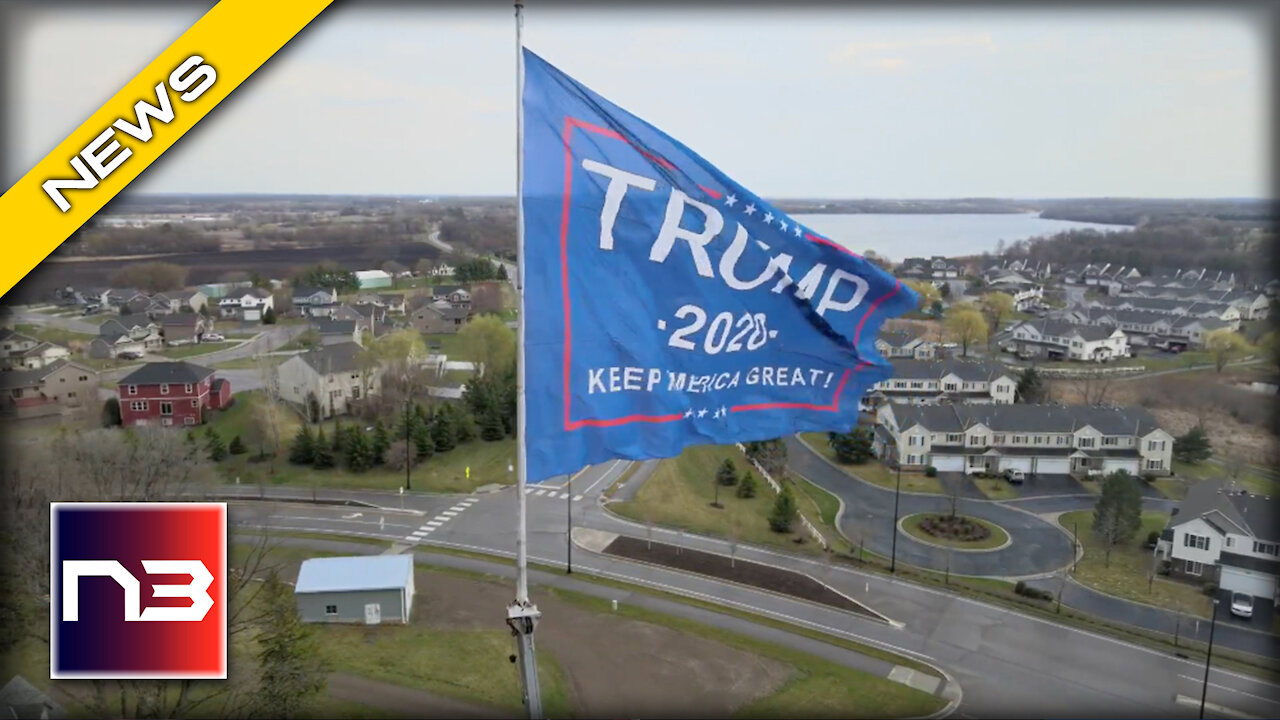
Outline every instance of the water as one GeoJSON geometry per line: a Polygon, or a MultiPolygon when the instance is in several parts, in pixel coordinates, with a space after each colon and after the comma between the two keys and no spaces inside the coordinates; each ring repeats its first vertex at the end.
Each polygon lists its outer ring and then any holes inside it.
{"type": "Polygon", "coordinates": [[[996,243],[1002,239],[1007,245],[1015,241],[1075,229],[1092,229],[1109,232],[1130,229],[1124,226],[1058,220],[1042,219],[1035,214],[796,214],[795,218],[804,225],[859,253],[868,249],[898,262],[908,257],[929,257],[935,255],[950,257],[973,255],[995,250],[996,243]]]}

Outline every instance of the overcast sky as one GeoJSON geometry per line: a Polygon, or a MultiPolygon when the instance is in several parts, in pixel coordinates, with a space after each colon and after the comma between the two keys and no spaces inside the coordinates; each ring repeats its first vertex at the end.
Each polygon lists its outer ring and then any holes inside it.
{"type": "MultiPolygon", "coordinates": [[[[1187,10],[845,9],[818,6],[790,12],[747,4],[682,8],[674,3],[642,12],[530,3],[525,26],[525,45],[596,91],[676,137],[758,194],[775,197],[1259,197],[1269,194],[1269,43],[1264,22],[1234,10],[1187,10]]],[[[336,3],[131,186],[140,191],[396,194],[512,194],[514,190],[514,27],[510,1],[482,0],[470,9],[336,3]]],[[[17,39],[10,51],[6,187],[20,177],[203,14],[210,3],[107,9],[25,3],[11,28],[17,39]]]]}

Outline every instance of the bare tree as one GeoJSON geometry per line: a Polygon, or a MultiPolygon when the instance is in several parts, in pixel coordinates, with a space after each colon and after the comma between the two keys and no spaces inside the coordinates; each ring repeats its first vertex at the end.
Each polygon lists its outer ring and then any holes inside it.
{"type": "Polygon", "coordinates": [[[1088,405],[1100,405],[1105,403],[1110,396],[1114,383],[1114,378],[1109,375],[1094,373],[1084,373],[1072,381],[1072,386],[1082,403],[1088,405]]]}

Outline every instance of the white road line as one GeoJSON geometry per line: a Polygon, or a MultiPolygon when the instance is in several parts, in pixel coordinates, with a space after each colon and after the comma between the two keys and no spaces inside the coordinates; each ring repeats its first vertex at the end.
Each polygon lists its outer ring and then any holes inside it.
{"type": "Polygon", "coordinates": [[[452,507],[451,506],[450,510],[456,512],[461,512],[467,509],[467,506],[463,505],[460,506],[456,505],[452,507]]]}
{"type": "Polygon", "coordinates": [[[449,518],[443,515],[437,515],[433,520],[439,523],[447,522],[449,518]]]}
{"type": "Polygon", "coordinates": [[[436,527],[440,526],[443,522],[436,521],[432,520],[434,521],[428,521],[425,526],[428,526],[433,528],[436,527]]]}
{"type": "Polygon", "coordinates": [[[527,486],[525,490],[526,494],[530,494],[534,492],[537,488],[533,486],[527,486]]]}
{"type": "Polygon", "coordinates": [[[578,502],[582,500],[583,499],[583,495],[577,495],[573,497],[573,502],[578,502]]]}
{"type": "MultiPolygon", "coordinates": [[[[1215,688],[1242,695],[1267,702],[1274,705],[1280,705],[1280,700],[1273,698],[1261,696],[1233,688],[1210,682],[1209,686],[1215,688]]],[[[1194,677],[1180,674],[1178,677],[1192,681],[1198,685],[1203,685],[1203,677],[1194,677]]]]}
{"type": "Polygon", "coordinates": [[[568,499],[569,497],[569,493],[562,493],[559,495],[559,499],[568,499]]]}
{"type": "Polygon", "coordinates": [[[620,467],[624,470],[629,465],[629,461],[619,460],[614,460],[612,464],[606,471],[602,473],[600,478],[590,485],[584,492],[584,494],[590,493],[594,488],[611,475],[620,467]]]}
{"type": "Polygon", "coordinates": [[[546,493],[546,489],[541,487],[535,489],[534,494],[538,496],[542,496],[546,493]]]}
{"type": "Polygon", "coordinates": [[[409,536],[414,537],[420,537],[425,535],[427,531],[419,530],[414,532],[409,536]]]}
{"type": "Polygon", "coordinates": [[[456,516],[458,513],[454,511],[443,511],[440,515],[449,518],[456,516]]]}

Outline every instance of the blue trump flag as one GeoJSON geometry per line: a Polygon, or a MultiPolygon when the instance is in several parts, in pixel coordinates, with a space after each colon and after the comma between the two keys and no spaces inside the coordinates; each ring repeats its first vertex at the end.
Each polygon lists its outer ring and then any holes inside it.
{"type": "Polygon", "coordinates": [[[524,263],[527,478],[532,483],[612,458],[641,459],[675,457],[687,446],[771,439],[801,431],[846,430],[856,424],[859,400],[870,386],[890,376],[893,368],[875,351],[874,340],[883,320],[917,307],[918,295],[867,260],[806,227],[741,186],[689,148],[575,81],[530,51],[524,49],[524,263]]]}

